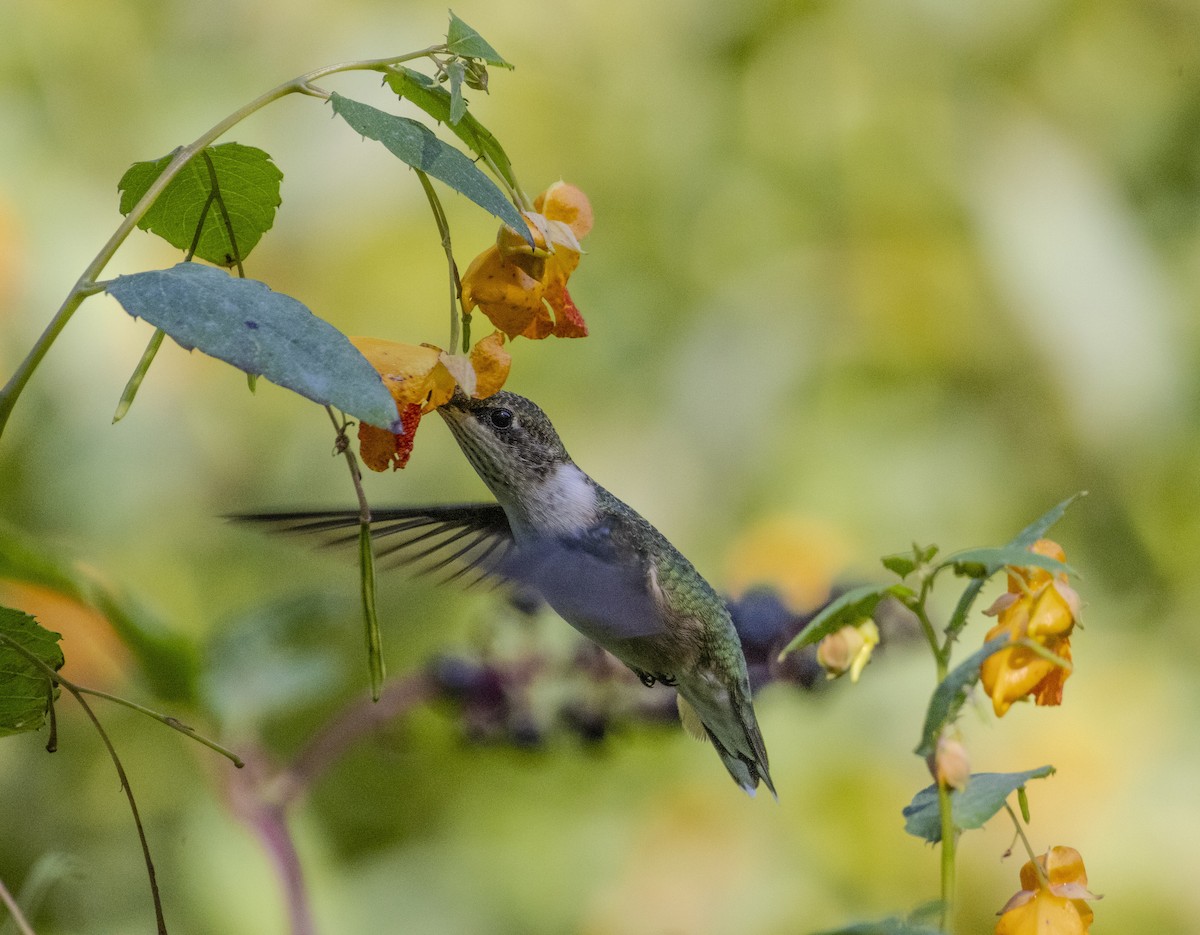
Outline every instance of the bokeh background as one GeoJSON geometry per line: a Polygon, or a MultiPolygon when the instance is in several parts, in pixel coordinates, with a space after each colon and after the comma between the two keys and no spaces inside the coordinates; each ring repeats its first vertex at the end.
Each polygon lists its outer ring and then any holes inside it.
{"type": "MultiPolygon", "coordinates": [[[[722,590],[768,578],[802,604],[837,583],[877,579],[877,555],[932,541],[948,549],[1000,543],[1062,497],[1089,490],[1057,528],[1087,607],[1062,708],[967,709],[962,730],[977,771],[1057,765],[1058,775],[1030,786],[1035,848],[1068,843],[1083,853],[1099,902],[1094,932],[1200,931],[1196,628],[1200,559],[1200,7],[1189,0],[905,0],[547,3],[459,0],[454,9],[518,68],[492,71],[492,95],[469,94],[473,111],[504,143],[528,192],[564,176],[590,193],[597,220],[571,291],[593,331],[586,341],[517,342],[511,386],[545,405],[579,464],[651,518],[722,590]]],[[[796,933],[904,912],[937,895],[937,852],[904,833],[899,810],[929,778],[913,748],[934,674],[920,648],[894,647],[858,683],[812,694],[772,684],[757,699],[781,803],[739,794],[710,751],[669,726],[616,725],[596,744],[530,716],[521,744],[472,742],[453,706],[421,705],[358,742],[291,807],[288,819],[319,931],[345,933],[796,933]]],[[[144,636],[133,648],[102,614],[28,584],[0,583],[0,597],[63,631],[68,675],[171,711],[266,765],[285,762],[367,689],[353,564],[226,524],[229,511],[353,503],[321,409],[264,383],[252,397],[240,373],[167,343],[126,420],[110,426],[113,407],[151,331],[104,297],[87,301],[33,379],[0,445],[0,516],[9,553],[24,549],[118,600],[144,636]]],[[[4,2],[0,15],[0,369],[7,378],[118,221],[116,183],[131,161],[160,157],[270,86],[320,65],[420,49],[444,34],[445,9],[408,0],[4,2]]],[[[282,209],[247,269],[350,333],[445,343],[445,264],[427,206],[412,172],[338,123],[318,101],[293,97],[250,119],[227,138],[267,149],[285,173],[282,209]]],[[[0,880],[38,899],[38,933],[148,931],[153,916],[134,830],[100,741],[68,698],[60,707],[60,753],[44,754],[45,733],[0,742],[0,880]]],[[[130,711],[101,707],[141,802],[173,933],[288,932],[284,894],[246,808],[280,792],[233,774],[225,760],[130,711]]],[[[562,653],[571,634],[555,620],[525,621],[491,595],[451,593],[393,574],[380,589],[387,663],[397,683],[438,655],[562,653]]],[[[367,480],[375,504],[483,498],[484,491],[439,424],[425,425],[408,470],[367,480]]],[[[959,931],[984,932],[1018,884],[1011,830],[998,820],[961,842],[959,931]]],[[[460,197],[446,195],[460,265],[491,241],[496,224],[460,197]]],[[[174,264],[174,250],[138,232],[107,274],[174,264]]],[[[330,79],[329,89],[400,111],[365,73],[330,79]]]]}

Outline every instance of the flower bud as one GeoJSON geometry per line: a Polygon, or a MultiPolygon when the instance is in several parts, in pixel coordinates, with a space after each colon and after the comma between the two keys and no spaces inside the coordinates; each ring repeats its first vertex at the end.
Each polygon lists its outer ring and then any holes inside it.
{"type": "Polygon", "coordinates": [[[848,625],[824,637],[818,646],[817,661],[824,668],[829,679],[837,678],[849,672],[852,682],[856,682],[880,640],[878,628],[872,619],[867,618],[856,625],[848,625]]]}

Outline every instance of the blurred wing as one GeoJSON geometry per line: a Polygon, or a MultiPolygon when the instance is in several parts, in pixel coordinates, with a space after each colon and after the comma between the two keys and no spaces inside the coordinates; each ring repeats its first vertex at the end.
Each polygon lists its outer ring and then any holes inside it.
{"type": "Polygon", "coordinates": [[[666,621],[652,592],[647,567],[640,558],[635,561],[621,555],[604,539],[585,534],[579,537],[547,537],[528,542],[506,554],[498,571],[503,577],[532,588],[561,616],[585,635],[604,646],[616,641],[661,634],[665,631],[666,621]]]}
{"type": "MultiPolygon", "coordinates": [[[[443,581],[449,582],[474,572],[469,582],[473,584],[489,576],[504,577],[498,570],[505,557],[513,550],[512,531],[502,507],[495,503],[442,505],[372,510],[371,530],[377,557],[392,557],[395,565],[415,565],[418,574],[428,574],[450,569],[443,581]]],[[[316,536],[324,548],[357,544],[359,537],[360,513],[352,510],[300,511],[233,515],[228,518],[238,522],[258,525],[278,533],[316,536]]]]}

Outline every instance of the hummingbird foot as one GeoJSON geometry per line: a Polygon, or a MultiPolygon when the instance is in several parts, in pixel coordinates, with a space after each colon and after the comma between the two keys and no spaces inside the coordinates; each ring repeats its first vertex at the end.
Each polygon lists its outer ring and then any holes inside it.
{"type": "Polygon", "coordinates": [[[641,682],[647,687],[653,687],[656,683],[660,683],[665,686],[670,687],[675,687],[677,683],[676,677],[659,674],[654,674],[638,669],[631,667],[633,672],[637,675],[641,682]]]}

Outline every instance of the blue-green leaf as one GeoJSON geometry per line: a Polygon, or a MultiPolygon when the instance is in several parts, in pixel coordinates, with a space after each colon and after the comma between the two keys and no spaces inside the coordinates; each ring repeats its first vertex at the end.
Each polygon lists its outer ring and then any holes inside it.
{"type": "MultiPolygon", "coordinates": [[[[283,175],[267,153],[257,148],[232,142],[206,148],[178,172],[137,224],[141,229],[151,231],[181,250],[190,249],[198,227],[203,221],[203,228],[196,247],[195,256],[221,266],[231,266],[247,257],[266,231],[272,227],[277,207],[281,204],[280,185],[283,175]],[[218,190],[228,212],[235,247],[218,206],[209,202],[212,185],[212,175],[216,175],[218,190]],[[211,176],[204,156],[211,160],[213,171],[211,176]]],[[[125,172],[119,183],[121,214],[128,214],[174,158],[172,153],[156,160],[136,163],[125,172]]]]}
{"type": "Polygon", "coordinates": [[[489,64],[512,70],[514,66],[501,57],[491,45],[482,38],[480,34],[458,17],[451,11],[447,39],[447,47],[453,54],[466,58],[477,58],[489,64]]]}
{"type": "MultiPolygon", "coordinates": [[[[1055,772],[1054,767],[1049,765],[1018,773],[973,773],[965,789],[951,792],[951,813],[955,827],[962,829],[978,829],[1001,809],[1011,793],[1023,787],[1028,780],[1047,777],[1055,772]]],[[[941,841],[941,823],[937,785],[930,785],[917,793],[910,804],[903,809],[906,832],[934,843],[941,841]]]]}
{"type": "Polygon", "coordinates": [[[45,723],[52,687],[48,673],[24,654],[29,653],[50,669],[57,671],[65,662],[59,643],[60,635],[41,627],[33,617],[14,609],[0,606],[0,736],[37,730],[45,723]]]}
{"type": "Polygon", "coordinates": [[[458,120],[452,119],[453,103],[450,93],[429,76],[402,66],[389,70],[386,80],[388,84],[397,95],[409,101],[439,122],[444,123],[477,155],[487,160],[510,186],[516,187],[516,179],[508,156],[494,135],[488,130],[467,110],[458,120]]]}
{"type": "Polygon", "coordinates": [[[496,185],[463,153],[439,139],[432,131],[417,121],[391,114],[334,93],[330,99],[334,112],[364,137],[378,141],[405,163],[443,182],[494,215],[524,236],[532,247],[533,240],[527,225],[517,210],[496,185]]]}
{"type": "Polygon", "coordinates": [[[949,565],[954,567],[955,573],[969,577],[986,579],[1008,566],[1017,567],[1039,567],[1055,573],[1075,574],[1070,566],[1051,557],[1029,551],[1027,546],[1009,545],[997,548],[981,548],[962,551],[949,556],[941,562],[942,567],[949,565]]]}
{"type": "Polygon", "coordinates": [[[323,405],[332,405],[366,423],[398,433],[401,427],[395,402],[377,372],[345,336],[293,298],[273,291],[263,282],[232,277],[219,270],[192,263],[181,263],[172,268],[118,277],[105,288],[131,314],[159,327],[186,349],[198,349],[251,374],[256,374],[323,405]]]}

